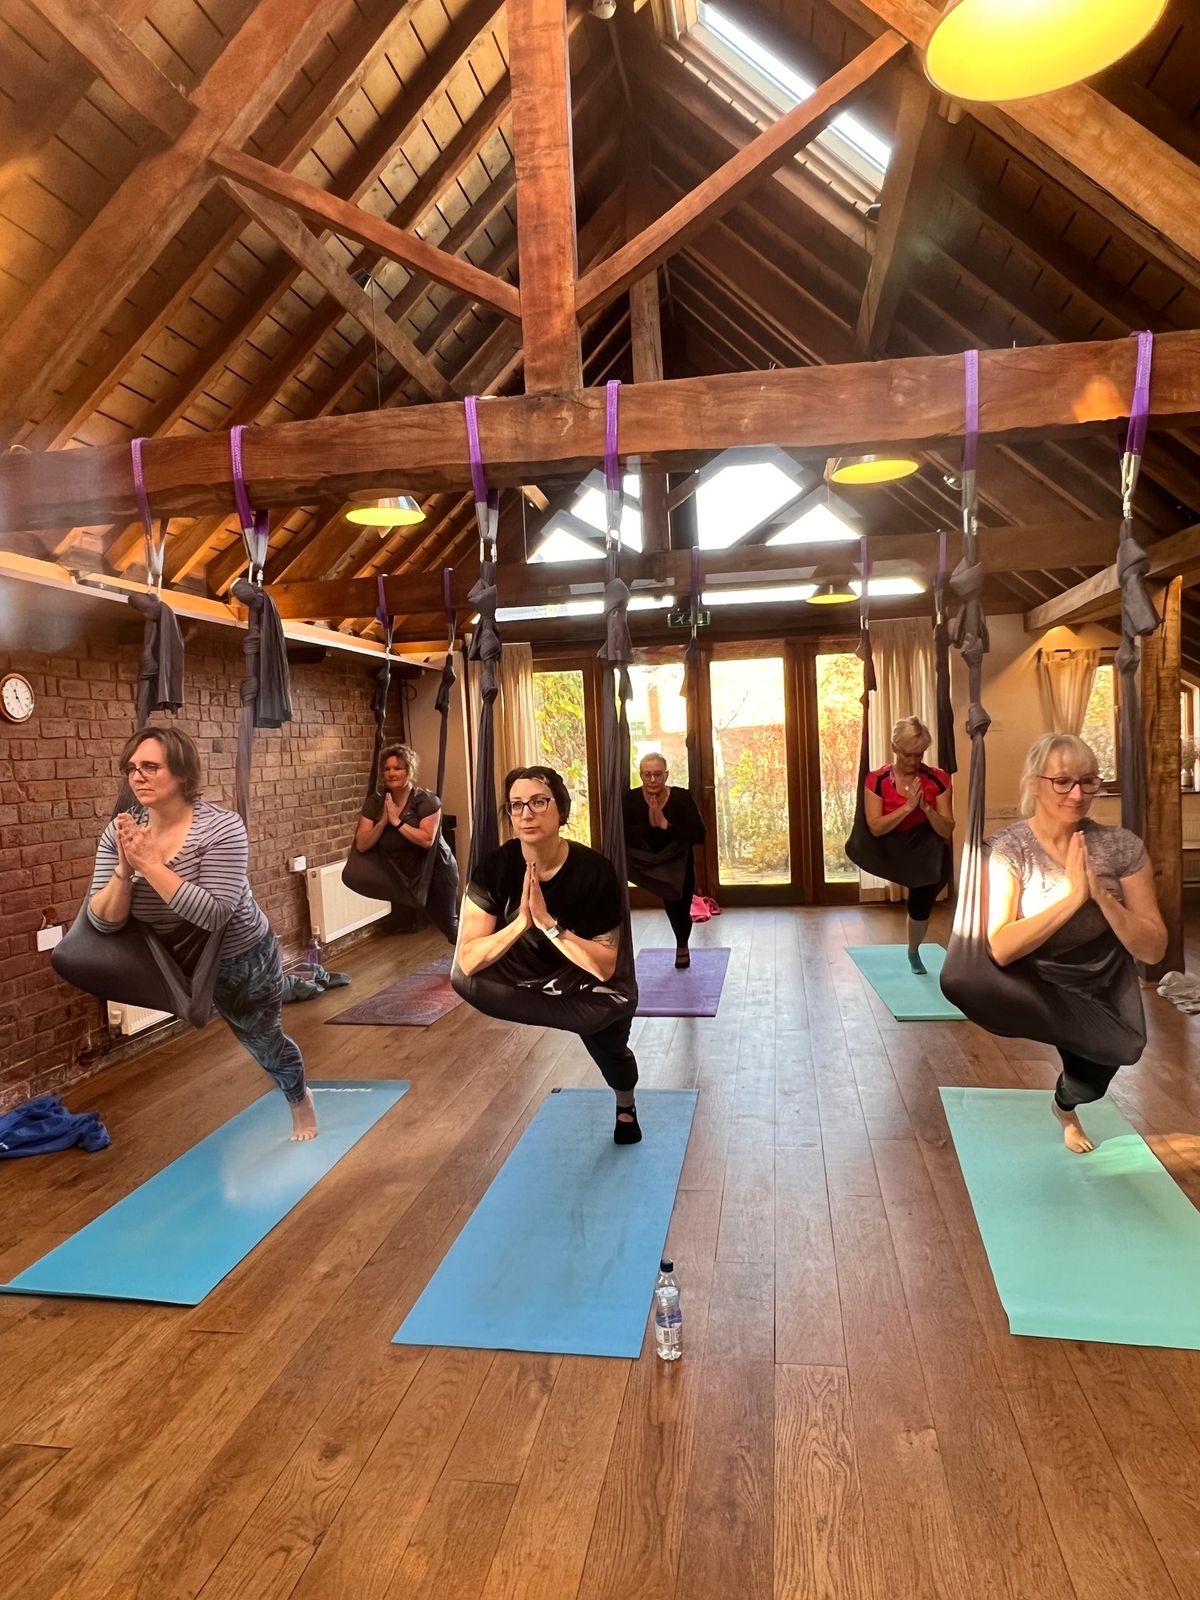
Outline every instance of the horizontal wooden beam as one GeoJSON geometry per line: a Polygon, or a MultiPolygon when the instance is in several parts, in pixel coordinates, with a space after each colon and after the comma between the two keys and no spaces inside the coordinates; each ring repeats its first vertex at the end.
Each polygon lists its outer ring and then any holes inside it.
{"type": "MultiPolygon", "coordinates": [[[[1053,627],[1073,625],[1115,615],[1120,607],[1120,588],[1117,567],[1113,563],[1105,569],[1028,612],[1025,617],[1026,632],[1040,632],[1053,627]]],[[[1200,523],[1157,542],[1148,548],[1148,578],[1161,581],[1182,577],[1187,581],[1200,576],[1200,523]]],[[[1060,563],[1047,561],[1043,565],[1052,566],[1060,563]]]]}
{"type": "MultiPolygon", "coordinates": [[[[981,559],[988,574],[1053,566],[1077,566],[1109,561],[1116,550],[1119,523],[1084,522],[1040,527],[1010,527],[980,530],[981,559]]],[[[701,581],[706,587],[715,583],[735,587],[803,580],[814,568],[852,575],[857,569],[858,541],[839,546],[827,544],[737,547],[701,554],[701,581]]],[[[544,604],[603,591],[603,562],[586,560],[567,563],[502,564],[495,570],[503,604],[544,604]]],[[[294,618],[372,616],[379,602],[374,579],[344,579],[274,585],[270,588],[282,616],[294,618]]],[[[682,550],[627,558],[622,564],[622,577],[640,593],[688,593],[691,579],[691,551],[682,550]]],[[[872,563],[879,573],[913,572],[932,577],[939,552],[936,533],[873,536],[869,542],[872,563]]],[[[442,605],[441,573],[408,573],[386,577],[389,603],[395,613],[417,614],[437,610],[442,605]]],[[[469,566],[455,571],[452,580],[454,604],[463,607],[477,575],[469,566]]]]}
{"type": "Polygon", "coordinates": [[[36,10],[61,38],[117,93],[136,114],[172,142],[178,139],[196,116],[196,105],[148,58],[118,22],[92,0],[32,0],[36,10]]]}
{"type": "Polygon", "coordinates": [[[724,165],[577,284],[576,313],[581,320],[602,307],[641,276],[681,249],[695,234],[712,225],[748,193],[825,128],[849,98],[908,46],[898,34],[886,33],[806,98],[737,152],[724,165]]]}
{"type": "Polygon", "coordinates": [[[338,196],[222,144],[213,151],[209,160],[224,176],[278,202],[315,225],[367,245],[378,253],[499,313],[510,320],[520,321],[520,298],[517,289],[461,257],[449,253],[338,196]]]}
{"type": "MultiPolygon", "coordinates": [[[[928,356],[849,365],[752,372],[626,386],[621,395],[620,450],[650,470],[687,471],[727,447],[777,445],[810,460],[901,444],[927,451],[962,437],[963,364],[960,356],[928,356]]],[[[261,427],[246,435],[245,452],[250,491],[258,506],[299,505],[404,487],[416,493],[468,485],[471,474],[462,406],[435,404],[261,427]]],[[[980,360],[983,435],[1007,440],[1105,431],[1126,415],[1134,379],[1135,341],[1123,340],[983,351],[980,360]]],[[[605,395],[589,389],[566,394],[491,399],[480,408],[481,450],[495,486],[582,474],[604,458],[605,395]]],[[[127,447],[107,446],[0,458],[0,529],[56,528],[134,518],[137,510],[127,447]]],[[[228,434],[215,432],[200,437],[153,439],[143,452],[147,484],[156,515],[203,515],[233,507],[228,434]]],[[[1157,338],[1151,412],[1177,425],[1200,414],[1200,330],[1165,334],[1157,338]]]]}

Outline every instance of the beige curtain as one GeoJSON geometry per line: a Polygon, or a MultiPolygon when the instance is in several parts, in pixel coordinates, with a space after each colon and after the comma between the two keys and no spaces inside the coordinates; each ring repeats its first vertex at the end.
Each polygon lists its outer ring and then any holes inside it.
{"type": "Polygon", "coordinates": [[[1039,652],[1038,675],[1043,705],[1044,728],[1046,732],[1061,732],[1077,735],[1081,733],[1100,658],[1100,651],[1095,648],[1067,651],[1039,652]]]}
{"type": "MultiPolygon", "coordinates": [[[[536,763],[539,753],[533,691],[532,646],[526,643],[505,643],[497,667],[498,695],[494,707],[494,716],[497,802],[500,798],[499,787],[505,774],[513,768],[536,763]]],[[[472,730],[472,767],[475,759],[474,731],[477,727],[480,707],[477,666],[471,666],[469,680],[470,709],[472,730]]]]}
{"type": "MultiPolygon", "coordinates": [[[[872,622],[871,631],[878,689],[872,698],[869,717],[870,755],[872,769],[885,764],[891,757],[891,734],[894,724],[902,717],[914,715],[920,718],[933,734],[936,730],[936,711],[933,644],[930,624],[927,618],[872,622]]],[[[860,900],[865,902],[898,901],[904,899],[904,889],[860,871],[860,900]]]]}

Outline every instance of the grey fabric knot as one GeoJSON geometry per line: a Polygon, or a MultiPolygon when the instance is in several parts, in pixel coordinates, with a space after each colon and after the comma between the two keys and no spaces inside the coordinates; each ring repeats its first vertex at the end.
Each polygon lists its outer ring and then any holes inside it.
{"type": "Polygon", "coordinates": [[[128,601],[144,618],[143,644],[139,664],[136,697],[137,726],[145,726],[154,712],[164,710],[176,715],[184,702],[184,645],[177,618],[171,608],[154,595],[133,593],[128,601]]]}

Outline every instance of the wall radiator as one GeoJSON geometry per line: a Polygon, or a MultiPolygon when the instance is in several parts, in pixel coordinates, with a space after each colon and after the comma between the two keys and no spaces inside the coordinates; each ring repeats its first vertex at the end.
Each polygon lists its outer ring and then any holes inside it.
{"type": "Polygon", "coordinates": [[[347,888],[340,879],[344,863],[343,859],[318,867],[308,868],[306,878],[310,922],[313,933],[322,943],[326,943],[386,916],[391,910],[390,903],[364,897],[347,888]]]}
{"type": "Polygon", "coordinates": [[[132,1036],[162,1023],[173,1020],[171,1014],[155,1010],[122,1003],[108,1002],[108,1019],[110,1027],[117,1029],[122,1036],[132,1036]]]}

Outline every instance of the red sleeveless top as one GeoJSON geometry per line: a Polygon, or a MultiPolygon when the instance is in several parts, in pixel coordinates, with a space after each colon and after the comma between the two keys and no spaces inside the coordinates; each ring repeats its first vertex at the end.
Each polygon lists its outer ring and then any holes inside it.
{"type": "MultiPolygon", "coordinates": [[[[884,814],[900,809],[907,803],[905,795],[895,785],[892,765],[889,764],[869,773],[866,783],[867,789],[879,796],[884,814]]],[[[944,771],[921,764],[917,775],[921,783],[925,802],[930,808],[935,805],[937,797],[949,787],[949,775],[944,771]]],[[[916,809],[898,825],[894,831],[901,832],[917,827],[929,825],[922,811],[916,809]]]]}

